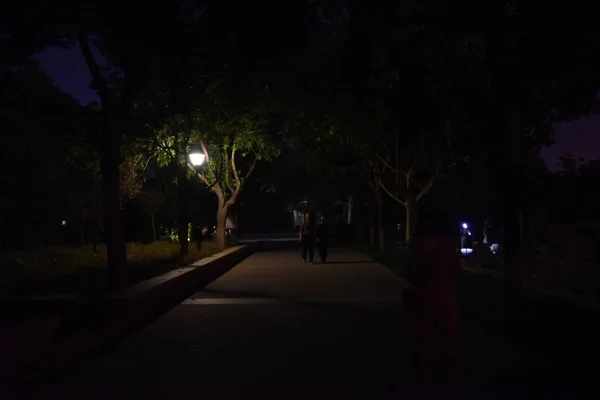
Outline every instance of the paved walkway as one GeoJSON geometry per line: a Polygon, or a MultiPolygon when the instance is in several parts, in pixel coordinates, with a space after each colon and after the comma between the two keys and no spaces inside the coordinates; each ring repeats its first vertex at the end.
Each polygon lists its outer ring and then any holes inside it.
{"type": "MultiPolygon", "coordinates": [[[[330,264],[303,264],[297,251],[283,250],[258,253],[248,258],[222,277],[104,354],[89,360],[63,379],[36,391],[30,398],[94,399],[129,398],[152,399],[239,399],[266,398],[289,399],[373,399],[404,398],[410,383],[411,365],[411,341],[405,314],[400,303],[402,282],[382,266],[351,250],[333,249],[330,264]]],[[[527,388],[534,382],[519,378],[536,366],[502,342],[470,327],[465,330],[466,360],[472,385],[478,392],[473,398],[528,398],[527,388]]]]}

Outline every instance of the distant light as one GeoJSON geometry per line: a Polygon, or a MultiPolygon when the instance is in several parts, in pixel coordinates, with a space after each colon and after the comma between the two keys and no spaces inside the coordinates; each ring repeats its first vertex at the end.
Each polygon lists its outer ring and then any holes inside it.
{"type": "Polygon", "coordinates": [[[494,243],[490,245],[490,249],[493,254],[497,254],[499,246],[499,244],[498,243],[494,243]]]}
{"type": "Polygon", "coordinates": [[[463,223],[462,226],[464,229],[467,229],[468,227],[467,223],[463,223]]]}
{"type": "Polygon", "coordinates": [[[471,248],[461,248],[461,251],[462,255],[467,255],[473,253],[473,249],[471,248]]]}
{"type": "Polygon", "coordinates": [[[66,225],[66,221],[64,219],[61,223],[62,226],[66,225]]]}
{"type": "Polygon", "coordinates": [[[195,152],[189,154],[190,161],[193,166],[198,166],[202,165],[205,159],[205,155],[203,153],[199,152],[195,152]]]}

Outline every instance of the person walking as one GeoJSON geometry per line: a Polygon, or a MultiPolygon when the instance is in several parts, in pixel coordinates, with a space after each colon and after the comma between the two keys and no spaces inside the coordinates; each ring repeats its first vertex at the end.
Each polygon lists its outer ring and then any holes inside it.
{"type": "Polygon", "coordinates": [[[437,335],[443,342],[441,346],[444,350],[447,383],[455,387],[461,374],[461,366],[458,331],[459,325],[459,313],[456,289],[456,280],[461,270],[459,242],[453,225],[443,212],[431,211],[420,215],[417,224],[416,234],[409,244],[410,269],[409,281],[414,289],[410,309],[417,339],[417,356],[418,388],[429,388],[432,384],[432,367],[436,345],[433,340],[437,335]]]}
{"type": "Polygon", "coordinates": [[[318,250],[321,262],[326,264],[327,260],[329,243],[329,239],[331,232],[329,225],[325,220],[325,216],[321,215],[316,229],[316,233],[318,245],[318,250]]]}
{"type": "Polygon", "coordinates": [[[300,242],[302,246],[302,258],[305,263],[307,262],[314,263],[314,252],[315,230],[315,225],[311,217],[311,213],[307,212],[304,216],[304,220],[300,228],[300,242]]]}
{"type": "Polygon", "coordinates": [[[195,237],[196,247],[199,250],[203,249],[202,248],[202,244],[205,238],[206,233],[208,229],[204,226],[200,224],[199,223],[196,227],[194,234],[195,237]]]}

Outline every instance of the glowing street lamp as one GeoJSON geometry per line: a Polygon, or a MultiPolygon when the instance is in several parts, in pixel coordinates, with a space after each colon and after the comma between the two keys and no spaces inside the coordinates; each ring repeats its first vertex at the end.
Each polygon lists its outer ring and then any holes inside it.
{"type": "Polygon", "coordinates": [[[190,162],[194,167],[198,167],[202,165],[205,160],[206,156],[205,155],[202,151],[201,146],[198,144],[192,144],[190,150],[189,156],[190,162]]]}
{"type": "Polygon", "coordinates": [[[467,247],[467,237],[471,235],[471,231],[467,228],[469,228],[467,223],[462,223],[461,228],[462,228],[460,232],[461,242],[461,253],[464,255],[468,255],[472,253],[473,249],[469,247],[467,247]]]}

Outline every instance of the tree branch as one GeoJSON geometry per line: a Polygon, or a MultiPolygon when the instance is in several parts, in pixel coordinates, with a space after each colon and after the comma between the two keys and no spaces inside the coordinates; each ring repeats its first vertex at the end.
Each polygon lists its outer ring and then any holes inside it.
{"type": "MultiPolygon", "coordinates": [[[[232,150],[231,155],[230,157],[226,151],[225,154],[226,160],[224,168],[225,168],[225,182],[226,186],[230,192],[230,195],[233,196],[237,188],[237,184],[235,188],[232,184],[231,179],[232,168],[234,168],[234,166],[230,169],[230,165],[233,160],[235,156],[235,150],[232,150]]],[[[234,173],[235,175],[235,170],[234,173]]]]}
{"type": "Polygon", "coordinates": [[[397,172],[397,169],[391,166],[389,162],[385,161],[385,159],[379,155],[377,155],[377,159],[382,163],[384,167],[395,173],[397,172]]]}
{"type": "Polygon", "coordinates": [[[218,207],[224,206],[228,206],[227,203],[229,202],[225,202],[225,199],[223,191],[221,186],[217,183],[215,183],[212,188],[213,192],[217,195],[219,203],[218,207]]]}
{"type": "Polygon", "coordinates": [[[234,178],[236,182],[236,188],[239,188],[241,185],[241,180],[238,173],[235,159],[236,151],[237,150],[233,149],[231,155],[231,166],[234,176],[234,178]]]}
{"type": "Polygon", "coordinates": [[[255,168],[256,165],[258,160],[258,156],[255,156],[255,157],[249,169],[243,178],[243,182],[245,182],[249,177],[255,168]]]}
{"type": "Polygon", "coordinates": [[[380,180],[379,180],[378,184],[392,199],[401,204],[404,206],[406,206],[406,201],[401,200],[401,199],[390,191],[384,183],[380,180]]]}
{"type": "Polygon", "coordinates": [[[85,61],[92,77],[94,83],[97,88],[100,99],[104,108],[107,108],[111,106],[109,89],[107,81],[102,75],[97,62],[92,52],[86,35],[82,31],[78,31],[78,39],[82,52],[85,61]]]}
{"type": "Polygon", "coordinates": [[[211,163],[211,158],[208,151],[206,144],[203,139],[200,139],[199,142],[203,152],[205,156],[205,160],[208,168],[213,174],[215,178],[215,182],[212,184],[207,184],[208,185],[210,189],[211,188],[219,182],[220,178],[220,174],[217,174],[211,163]]]}
{"type": "Polygon", "coordinates": [[[243,185],[255,168],[256,164],[258,160],[258,156],[255,157],[251,165],[246,173],[243,178],[239,176],[236,165],[235,158],[235,154],[233,150],[232,152],[231,167],[234,172],[236,183],[235,189],[227,202],[228,206],[234,205],[243,185]]]}
{"type": "Polygon", "coordinates": [[[364,181],[373,191],[374,192],[376,192],[376,182],[374,182],[374,179],[369,178],[369,176],[370,174],[360,170],[361,169],[355,169],[355,170],[358,174],[364,181]]]}
{"type": "Polygon", "coordinates": [[[439,176],[440,174],[440,169],[438,168],[437,167],[436,171],[426,185],[422,187],[418,194],[417,193],[416,200],[418,201],[432,188],[435,182],[439,176]]]}
{"type": "Polygon", "coordinates": [[[201,181],[207,185],[209,189],[212,189],[212,186],[208,181],[204,175],[196,170],[196,169],[191,163],[187,163],[189,169],[193,171],[198,176],[201,181]]]}
{"type": "Polygon", "coordinates": [[[416,200],[419,201],[432,187],[436,178],[434,177],[420,190],[416,197],[416,200]]]}

